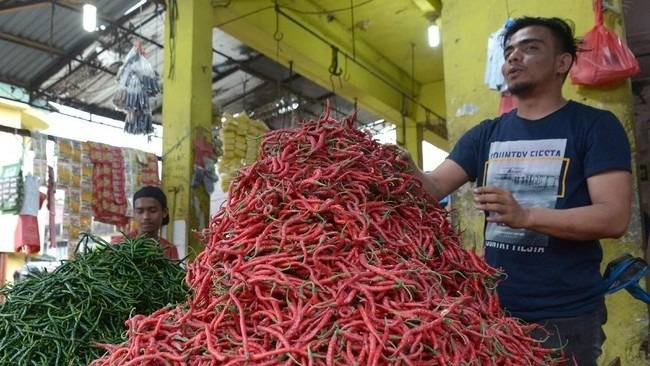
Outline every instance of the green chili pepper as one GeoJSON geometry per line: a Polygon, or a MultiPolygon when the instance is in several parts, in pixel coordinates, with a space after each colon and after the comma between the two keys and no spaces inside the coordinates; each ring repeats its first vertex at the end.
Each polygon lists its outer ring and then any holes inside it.
{"type": "Polygon", "coordinates": [[[126,340],[124,322],[134,314],[149,314],[163,307],[176,304],[185,300],[188,292],[184,281],[185,273],[180,261],[173,261],[164,257],[161,247],[155,240],[143,238],[129,239],[120,244],[112,245],[87,233],[79,242],[86,249],[76,251],[76,259],[62,262],[61,266],[51,273],[36,273],[23,281],[0,289],[0,296],[6,299],[0,306],[0,365],[85,365],[104,354],[104,350],[97,348],[96,343],[120,343],[126,340]]]}

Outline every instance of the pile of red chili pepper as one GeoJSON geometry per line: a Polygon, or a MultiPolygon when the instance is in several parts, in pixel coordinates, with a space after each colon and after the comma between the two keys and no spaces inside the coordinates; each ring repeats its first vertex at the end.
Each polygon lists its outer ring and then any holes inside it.
{"type": "Polygon", "coordinates": [[[271,131],[264,136],[258,161],[242,170],[230,187],[226,205],[213,217],[206,235],[206,249],[188,266],[187,281],[194,293],[185,304],[128,320],[128,341],[120,346],[106,346],[109,352],[91,365],[434,365],[555,365],[560,361],[528,335],[535,325],[526,325],[504,314],[494,290],[500,274],[472,252],[464,250],[443,209],[425,192],[404,161],[398,160],[395,147],[378,144],[367,134],[354,128],[352,118],[339,122],[326,115],[319,120],[306,122],[300,128],[271,131]]]}

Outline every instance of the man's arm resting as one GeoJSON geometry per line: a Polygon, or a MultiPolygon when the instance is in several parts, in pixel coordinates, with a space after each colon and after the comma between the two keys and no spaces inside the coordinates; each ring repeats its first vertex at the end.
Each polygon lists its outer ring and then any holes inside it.
{"type": "Polygon", "coordinates": [[[416,174],[422,183],[424,189],[438,200],[443,198],[457,189],[469,180],[469,178],[463,168],[458,164],[452,160],[446,159],[434,170],[432,172],[424,173],[418,169],[416,174]]]}
{"type": "Polygon", "coordinates": [[[592,203],[588,206],[561,210],[542,208],[528,208],[526,228],[538,232],[559,238],[573,240],[593,240],[605,238],[617,238],[622,236],[626,231],[629,223],[631,211],[631,174],[626,171],[609,171],[587,178],[587,184],[592,203]]]}

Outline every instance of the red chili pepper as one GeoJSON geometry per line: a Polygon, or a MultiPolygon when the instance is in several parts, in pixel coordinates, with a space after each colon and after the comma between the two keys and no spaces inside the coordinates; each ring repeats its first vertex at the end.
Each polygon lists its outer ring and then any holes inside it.
{"type": "Polygon", "coordinates": [[[537,326],[523,324],[507,316],[500,307],[493,287],[501,275],[481,258],[464,249],[446,214],[398,158],[396,149],[373,142],[368,134],[353,129],[354,120],[334,121],[327,112],[320,120],[306,122],[298,128],[270,131],[262,139],[258,161],[243,169],[231,185],[226,203],[209,224],[206,247],[188,267],[186,281],[193,291],[187,302],[146,316],[138,315],[127,321],[128,341],[120,346],[103,346],[109,352],[91,366],[128,365],[288,365],[292,364],[323,365],[390,365],[535,364],[559,365],[563,363],[528,336],[537,326]]]}

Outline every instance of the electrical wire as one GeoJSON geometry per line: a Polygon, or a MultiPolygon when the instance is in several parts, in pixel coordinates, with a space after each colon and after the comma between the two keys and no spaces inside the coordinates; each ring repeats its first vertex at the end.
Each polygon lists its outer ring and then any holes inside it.
{"type": "Polygon", "coordinates": [[[300,14],[307,15],[324,15],[339,12],[349,11],[370,3],[375,0],[367,0],[363,2],[355,5],[354,4],[350,6],[342,8],[332,9],[326,9],[318,11],[306,11],[298,9],[288,6],[280,4],[276,1],[280,7],[300,14]]]}
{"type": "Polygon", "coordinates": [[[169,0],[169,4],[167,6],[168,15],[169,19],[169,36],[170,58],[170,64],[168,73],[167,78],[173,79],[175,73],[176,41],[176,23],[179,17],[178,10],[178,6],[176,0],[169,0]]]}
{"type": "MultiPolygon", "coordinates": [[[[266,10],[275,8],[276,5],[282,8],[298,13],[306,15],[320,15],[352,10],[372,2],[373,0],[367,0],[363,2],[349,7],[328,10],[314,11],[305,11],[288,6],[283,5],[276,1],[274,1],[275,5],[266,6],[241,15],[215,25],[218,28],[237,21],[258,13],[266,10]]],[[[222,7],[226,7],[230,6],[231,1],[229,1],[223,5],[216,5],[222,7]]]]}

